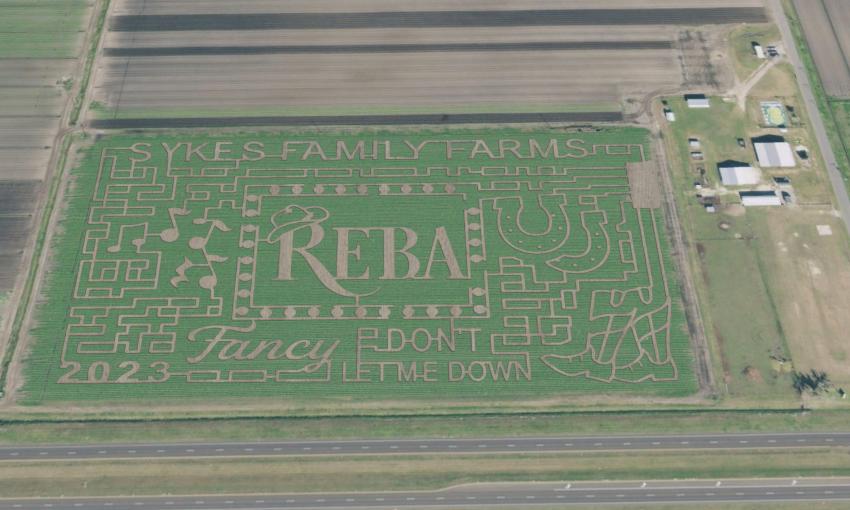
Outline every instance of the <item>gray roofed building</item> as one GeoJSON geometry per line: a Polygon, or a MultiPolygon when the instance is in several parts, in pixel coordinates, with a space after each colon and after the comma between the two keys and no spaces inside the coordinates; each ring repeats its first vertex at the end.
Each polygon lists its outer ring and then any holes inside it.
{"type": "Polygon", "coordinates": [[[710,108],[710,100],[703,94],[689,94],[685,95],[685,99],[686,103],[689,108],[710,108]]]}
{"type": "Polygon", "coordinates": [[[781,206],[783,203],[782,198],[773,191],[743,191],[739,193],[741,202],[745,207],[762,206],[781,206]]]}
{"type": "Polygon", "coordinates": [[[720,175],[722,184],[726,186],[754,185],[759,183],[761,179],[760,172],[749,164],[733,161],[726,161],[718,164],[718,171],[720,175]]]}
{"type": "Polygon", "coordinates": [[[759,164],[763,168],[777,167],[796,167],[796,161],[791,146],[780,137],[774,136],[766,136],[753,139],[753,144],[759,164]]]}

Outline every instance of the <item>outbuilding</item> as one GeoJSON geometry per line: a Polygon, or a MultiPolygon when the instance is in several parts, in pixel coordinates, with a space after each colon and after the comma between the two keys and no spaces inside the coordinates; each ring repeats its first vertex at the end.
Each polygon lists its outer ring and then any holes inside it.
{"type": "Polygon", "coordinates": [[[746,207],[769,206],[780,206],[783,204],[782,199],[775,191],[743,191],[739,193],[742,205],[746,207]]]}
{"type": "Polygon", "coordinates": [[[686,103],[689,108],[710,108],[710,102],[708,98],[703,94],[686,94],[685,99],[686,103]]]}
{"type": "Polygon", "coordinates": [[[760,172],[749,164],[730,160],[722,162],[718,164],[718,171],[720,175],[721,181],[724,186],[754,185],[759,183],[761,179],[760,172]]]}
{"type": "Polygon", "coordinates": [[[778,167],[785,168],[793,167],[797,166],[793,151],[790,145],[782,137],[776,136],[763,136],[752,140],[758,162],[761,167],[766,168],[778,167]]]}

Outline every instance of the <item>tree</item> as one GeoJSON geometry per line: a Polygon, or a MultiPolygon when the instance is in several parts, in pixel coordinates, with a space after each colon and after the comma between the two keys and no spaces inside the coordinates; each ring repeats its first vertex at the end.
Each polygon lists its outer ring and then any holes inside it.
{"type": "Polygon", "coordinates": [[[807,391],[816,394],[830,387],[829,376],[824,372],[813,369],[808,372],[801,373],[796,371],[792,373],[792,384],[795,389],[800,395],[807,391]]]}

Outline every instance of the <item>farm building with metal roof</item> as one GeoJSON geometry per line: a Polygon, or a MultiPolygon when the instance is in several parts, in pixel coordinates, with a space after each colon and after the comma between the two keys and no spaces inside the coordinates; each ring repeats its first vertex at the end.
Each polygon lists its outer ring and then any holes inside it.
{"type": "Polygon", "coordinates": [[[718,171],[720,175],[721,181],[724,186],[754,185],[759,183],[761,179],[760,172],[749,164],[735,161],[725,161],[718,164],[718,171]]]}
{"type": "Polygon", "coordinates": [[[774,136],[764,136],[766,137],[755,138],[752,140],[758,161],[760,166],[765,168],[780,167],[784,168],[797,166],[793,151],[790,145],[782,137],[774,136]]]}
{"type": "Polygon", "coordinates": [[[763,206],[780,206],[783,204],[782,199],[775,191],[741,191],[739,194],[742,205],[746,207],[763,206]]]}
{"type": "Polygon", "coordinates": [[[685,99],[686,103],[689,108],[710,108],[710,100],[703,94],[686,94],[685,99]]]}

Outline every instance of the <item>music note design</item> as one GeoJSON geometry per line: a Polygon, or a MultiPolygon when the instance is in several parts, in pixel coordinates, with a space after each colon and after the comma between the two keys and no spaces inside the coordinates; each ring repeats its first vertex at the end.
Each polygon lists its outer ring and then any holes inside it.
{"type": "Polygon", "coordinates": [[[177,225],[175,215],[185,216],[190,212],[184,208],[168,208],[168,213],[172,227],[163,230],[160,234],[160,238],[165,242],[173,242],[179,239],[179,229],[177,225]]]}

